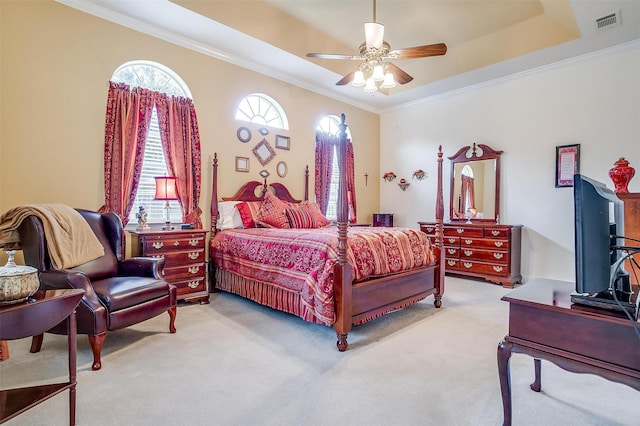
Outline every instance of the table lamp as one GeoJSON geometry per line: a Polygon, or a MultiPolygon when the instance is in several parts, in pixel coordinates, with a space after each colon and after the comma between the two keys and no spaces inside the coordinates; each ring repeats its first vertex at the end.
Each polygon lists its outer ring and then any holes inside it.
{"type": "Polygon", "coordinates": [[[178,200],[176,188],[176,177],[170,176],[163,176],[159,177],[155,177],[156,189],[154,200],[164,200],[166,203],[164,208],[166,212],[166,218],[165,225],[161,228],[164,230],[172,230],[174,229],[170,222],[170,206],[169,201],[174,200],[178,200]]]}

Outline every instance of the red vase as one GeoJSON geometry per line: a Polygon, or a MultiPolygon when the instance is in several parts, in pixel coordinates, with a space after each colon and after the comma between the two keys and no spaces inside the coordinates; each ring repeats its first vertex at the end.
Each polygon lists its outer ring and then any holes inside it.
{"type": "Polygon", "coordinates": [[[621,157],[614,163],[614,167],[609,170],[609,175],[613,182],[615,187],[614,192],[617,193],[629,193],[628,188],[628,184],[630,180],[631,180],[635,173],[635,169],[629,165],[629,163],[624,157],[621,157]]]}

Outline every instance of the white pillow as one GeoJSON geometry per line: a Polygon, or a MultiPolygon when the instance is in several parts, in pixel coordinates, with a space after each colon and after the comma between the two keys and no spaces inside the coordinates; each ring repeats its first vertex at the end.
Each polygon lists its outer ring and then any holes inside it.
{"type": "Polygon", "coordinates": [[[219,215],[217,221],[217,229],[221,230],[239,228],[243,228],[243,224],[239,212],[235,206],[241,202],[239,201],[222,201],[218,203],[218,209],[219,215]]]}

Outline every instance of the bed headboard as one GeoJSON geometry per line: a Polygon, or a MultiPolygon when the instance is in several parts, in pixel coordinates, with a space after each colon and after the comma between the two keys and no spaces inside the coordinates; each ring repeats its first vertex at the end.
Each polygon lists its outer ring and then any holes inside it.
{"type": "MultiPolygon", "coordinates": [[[[263,182],[255,181],[251,181],[244,184],[240,188],[233,196],[225,197],[220,198],[224,201],[262,201],[267,190],[272,192],[275,196],[284,201],[294,203],[298,203],[302,201],[293,197],[288,189],[284,184],[278,182],[268,183],[265,177],[263,182]]],[[[215,235],[217,231],[216,226],[218,215],[218,202],[219,200],[217,182],[218,162],[217,153],[214,153],[214,158],[212,164],[212,189],[210,213],[211,215],[211,235],[215,235]]],[[[304,175],[304,201],[308,201],[309,193],[309,167],[306,165],[304,175]]]]}

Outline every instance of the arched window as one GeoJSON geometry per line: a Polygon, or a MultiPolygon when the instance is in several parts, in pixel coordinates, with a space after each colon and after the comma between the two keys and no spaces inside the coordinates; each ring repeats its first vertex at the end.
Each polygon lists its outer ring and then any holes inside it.
{"type": "MultiPolygon", "coordinates": [[[[332,167],[332,171],[330,184],[329,197],[325,216],[330,220],[337,220],[337,209],[338,187],[340,176],[340,171],[338,166],[337,151],[335,148],[333,151],[332,167]]],[[[338,137],[339,133],[340,118],[335,115],[327,115],[320,120],[316,128],[316,130],[338,137]]],[[[350,129],[347,126],[346,130],[347,138],[351,139],[350,129]]]]}
{"type": "Polygon", "coordinates": [[[247,96],[239,103],[235,117],[238,120],[264,125],[275,128],[288,130],[289,128],[287,117],[283,109],[277,101],[265,94],[259,93],[254,93],[247,96]]]}
{"type": "MultiPolygon", "coordinates": [[[[146,140],[142,171],[134,206],[129,215],[129,222],[135,224],[137,220],[136,215],[140,206],[144,207],[147,214],[147,220],[151,223],[159,223],[164,222],[166,217],[165,202],[154,200],[155,192],[155,176],[166,176],[168,172],[165,156],[161,143],[157,112],[154,106],[146,140]]],[[[111,81],[124,83],[132,87],[139,87],[166,94],[171,96],[192,97],[187,85],[175,72],[163,65],[155,62],[140,60],[125,63],[118,67],[112,76],[111,81]]],[[[182,220],[181,210],[177,201],[170,201],[171,222],[179,224],[182,220]]]]}

